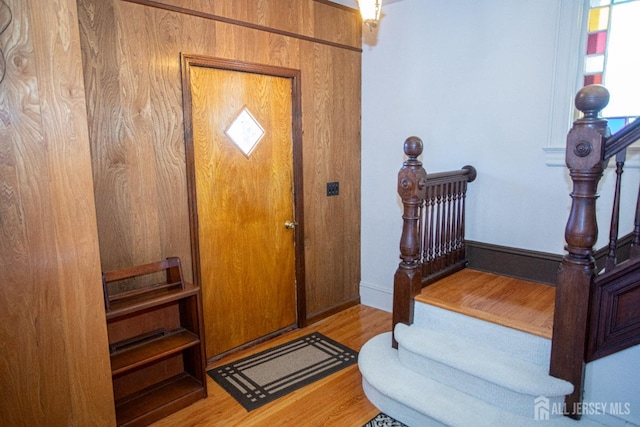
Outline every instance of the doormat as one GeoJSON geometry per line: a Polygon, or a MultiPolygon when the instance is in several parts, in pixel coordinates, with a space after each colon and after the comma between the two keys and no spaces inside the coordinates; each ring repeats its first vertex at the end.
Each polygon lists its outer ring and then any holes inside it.
{"type": "Polygon", "coordinates": [[[208,371],[208,375],[237,400],[246,410],[250,411],[311,383],[356,363],[358,353],[319,333],[313,333],[273,348],[208,371]]]}
{"type": "Polygon", "coordinates": [[[362,427],[409,427],[404,424],[381,412],[362,427]]]}

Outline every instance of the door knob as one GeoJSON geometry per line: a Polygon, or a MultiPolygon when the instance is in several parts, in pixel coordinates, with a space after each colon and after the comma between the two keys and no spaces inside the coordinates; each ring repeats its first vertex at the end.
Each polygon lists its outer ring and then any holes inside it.
{"type": "Polygon", "coordinates": [[[292,221],[286,221],[285,224],[285,228],[290,229],[294,229],[297,225],[297,223],[292,221]]]}

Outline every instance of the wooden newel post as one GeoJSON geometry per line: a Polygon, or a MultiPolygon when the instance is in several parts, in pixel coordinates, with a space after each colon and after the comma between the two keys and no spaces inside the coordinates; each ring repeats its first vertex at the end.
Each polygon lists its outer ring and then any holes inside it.
{"type": "Polygon", "coordinates": [[[575,100],[576,107],[584,113],[584,117],[575,122],[567,138],[566,159],[573,185],[571,210],[565,231],[566,249],[568,253],[564,257],[559,270],[557,282],[553,334],[550,365],[550,374],[568,381],[574,385],[574,392],[565,399],[565,414],[575,419],[580,419],[580,409],[578,405],[582,399],[585,352],[587,343],[589,300],[592,280],[596,273],[596,266],[593,257],[593,247],[596,243],[598,235],[596,212],[597,187],[605,166],[604,158],[604,144],[607,126],[606,120],[598,118],[598,114],[608,103],[610,93],[601,85],[591,85],[579,90],[575,100]]]}
{"type": "MultiPolygon", "coordinates": [[[[393,316],[393,328],[398,323],[412,324],[413,320],[414,297],[420,293],[422,276],[420,262],[420,209],[423,205],[426,194],[426,186],[427,174],[418,158],[423,152],[423,141],[417,137],[409,137],[404,144],[404,152],[408,157],[398,175],[398,192],[402,200],[404,209],[403,216],[403,227],[400,244],[400,255],[401,261],[394,277],[393,316]]],[[[397,343],[394,336],[392,346],[397,349],[397,343]]]]}

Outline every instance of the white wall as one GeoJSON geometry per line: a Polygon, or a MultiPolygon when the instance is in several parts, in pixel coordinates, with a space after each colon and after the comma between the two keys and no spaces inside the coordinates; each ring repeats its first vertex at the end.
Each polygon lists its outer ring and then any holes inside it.
{"type": "MultiPolygon", "coordinates": [[[[422,159],[428,172],[450,171],[471,163],[478,169],[478,178],[469,186],[467,236],[470,240],[558,254],[563,254],[565,224],[569,213],[571,184],[565,167],[547,166],[544,148],[564,145],[571,119],[570,112],[562,103],[565,97],[570,104],[574,90],[575,46],[581,39],[574,34],[579,23],[575,0],[458,0],[454,3],[434,0],[405,0],[382,7],[384,15],[377,32],[366,33],[363,56],[362,155],[362,265],[361,300],[365,304],[391,311],[393,277],[398,261],[402,208],[396,191],[396,176],[404,160],[403,141],[413,134],[424,139],[425,149],[422,159]]],[[[586,399],[593,401],[626,402],[634,396],[631,421],[638,423],[640,404],[637,400],[640,379],[636,364],[640,349],[635,348],[588,366],[586,399]],[[626,380],[623,384],[607,381],[613,365],[626,380]]],[[[602,196],[599,202],[600,248],[607,242],[610,199],[602,188],[612,189],[614,180],[610,169],[601,183],[602,196]]],[[[625,174],[632,184],[626,185],[623,203],[632,207],[623,218],[622,235],[630,231],[637,192],[638,169],[627,169],[625,174]]]]}
{"type": "MultiPolygon", "coordinates": [[[[556,76],[560,72],[567,74],[567,62],[576,68],[580,38],[574,35],[580,24],[575,0],[514,1],[510,0],[459,0],[454,3],[431,0],[404,0],[383,6],[383,17],[377,32],[364,32],[362,94],[362,273],[361,296],[363,303],[390,310],[393,275],[398,264],[402,208],[396,192],[396,176],[404,160],[403,143],[408,136],[418,135],[426,144],[422,159],[428,172],[452,171],[470,163],[478,169],[478,179],[469,188],[466,238],[471,240],[550,253],[563,254],[564,230],[569,211],[571,184],[565,167],[547,166],[544,147],[563,146],[571,122],[570,107],[575,88],[577,71],[570,70],[569,76],[556,76]],[[566,102],[554,109],[557,98],[566,102]]],[[[608,224],[607,196],[602,195],[602,224],[608,224]]],[[[602,226],[598,248],[606,243],[608,228],[602,226]]],[[[631,211],[624,219],[624,233],[631,231],[631,211]]],[[[633,205],[638,190],[629,186],[629,199],[633,205]]],[[[607,175],[600,187],[611,187],[615,181],[607,175]]]]}
{"type": "Polygon", "coordinates": [[[640,374],[637,366],[640,359],[640,344],[615,354],[588,364],[585,371],[585,392],[583,397],[585,405],[585,416],[612,427],[623,427],[640,426],[640,374]]]}

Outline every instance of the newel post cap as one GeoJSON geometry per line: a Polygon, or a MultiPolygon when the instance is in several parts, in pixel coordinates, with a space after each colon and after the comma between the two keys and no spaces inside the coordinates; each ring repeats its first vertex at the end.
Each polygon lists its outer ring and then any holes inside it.
{"type": "Polygon", "coordinates": [[[422,154],[423,150],[423,141],[419,137],[415,136],[411,136],[405,140],[404,145],[404,153],[408,156],[410,160],[414,160],[422,154]]]}
{"type": "Polygon", "coordinates": [[[584,119],[597,119],[598,113],[608,105],[610,97],[609,91],[604,86],[595,84],[586,86],[579,90],[575,98],[575,104],[576,108],[584,113],[584,119]]]}

